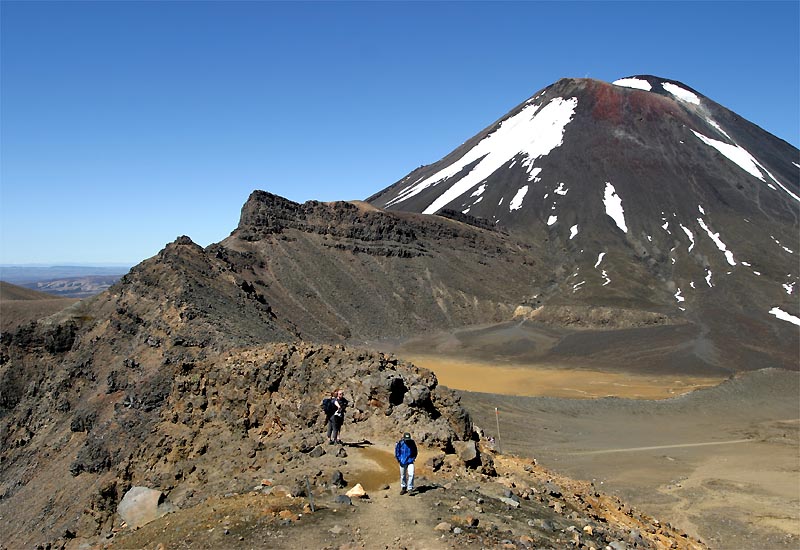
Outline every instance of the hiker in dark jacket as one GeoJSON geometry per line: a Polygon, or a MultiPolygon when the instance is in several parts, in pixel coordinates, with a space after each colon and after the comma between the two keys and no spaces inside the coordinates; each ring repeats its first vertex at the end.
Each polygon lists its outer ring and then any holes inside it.
{"type": "Polygon", "coordinates": [[[321,405],[325,418],[325,425],[327,429],[327,436],[330,442],[332,440],[332,431],[333,427],[331,422],[331,418],[336,410],[334,403],[337,395],[337,391],[332,391],[329,396],[324,398],[321,405]]]}
{"type": "Polygon", "coordinates": [[[346,409],[348,402],[346,398],[344,398],[344,393],[342,389],[335,391],[335,395],[332,400],[333,407],[331,409],[331,414],[328,421],[328,434],[329,444],[342,443],[339,436],[343,423],[346,409]]]}
{"type": "Polygon", "coordinates": [[[414,488],[414,462],[417,456],[417,449],[416,444],[409,433],[405,432],[403,436],[397,443],[395,447],[395,456],[400,466],[400,473],[401,489],[400,494],[413,494],[414,488]]]}

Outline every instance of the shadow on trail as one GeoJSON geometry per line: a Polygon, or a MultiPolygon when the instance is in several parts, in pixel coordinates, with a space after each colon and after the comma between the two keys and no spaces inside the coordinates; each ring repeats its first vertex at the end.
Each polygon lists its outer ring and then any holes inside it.
{"type": "Polygon", "coordinates": [[[363,448],[374,445],[373,443],[366,439],[355,442],[346,442],[342,441],[341,444],[342,446],[352,448],[363,448]]]}
{"type": "Polygon", "coordinates": [[[411,493],[411,495],[415,495],[438,489],[443,489],[442,485],[434,484],[423,484],[417,486],[411,493]]]}

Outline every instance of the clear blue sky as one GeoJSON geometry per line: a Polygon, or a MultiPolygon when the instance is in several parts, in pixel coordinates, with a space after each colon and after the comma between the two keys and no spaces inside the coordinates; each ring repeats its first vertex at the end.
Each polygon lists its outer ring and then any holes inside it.
{"type": "Polygon", "coordinates": [[[0,7],[0,263],[138,263],[184,233],[203,246],[222,240],[236,227],[241,207],[253,189],[264,189],[295,201],[363,199],[396,181],[418,166],[436,161],[523,100],[562,77],[588,77],[609,81],[635,74],[650,74],[679,80],[796,146],[800,140],[800,2],[360,2],[288,3],[266,2],[1,2],[0,7]]]}

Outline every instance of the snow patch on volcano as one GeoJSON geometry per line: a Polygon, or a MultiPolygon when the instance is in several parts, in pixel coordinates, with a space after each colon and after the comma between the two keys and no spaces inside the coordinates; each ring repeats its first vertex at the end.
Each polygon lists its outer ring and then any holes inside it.
{"type": "Polygon", "coordinates": [[[606,182],[603,201],[606,209],[606,214],[614,220],[616,224],[623,232],[627,233],[627,226],[625,221],[621,198],[617,195],[614,187],[610,182],[606,182]]]}
{"type": "Polygon", "coordinates": [[[758,168],[756,159],[748,152],[740,146],[728,144],[705,136],[696,131],[692,130],[696,137],[708,145],[714,148],[745,171],[764,182],[766,181],[758,168]]]}
{"type": "Polygon", "coordinates": [[[707,117],[706,121],[719,132],[731,141],[734,141],[722,128],[717,122],[712,119],[708,118],[707,117]]]}
{"type": "Polygon", "coordinates": [[[777,307],[774,307],[768,312],[777,318],[781,320],[789,322],[798,326],[800,326],[800,318],[792,315],[784,311],[777,307]]]}
{"type": "Polygon", "coordinates": [[[661,87],[680,100],[691,104],[700,105],[700,98],[695,94],[677,85],[667,82],[663,82],[661,87]]]}
{"type": "Polygon", "coordinates": [[[648,81],[640,79],[634,78],[624,78],[616,80],[612,84],[614,85],[647,91],[652,91],[652,86],[648,81]]]}
{"type": "Polygon", "coordinates": [[[404,201],[420,193],[431,186],[439,184],[461,172],[466,166],[476,163],[469,173],[451,184],[447,189],[422,212],[428,214],[434,213],[490,176],[521,153],[525,157],[522,164],[534,178],[534,161],[548,154],[563,143],[563,136],[566,126],[573,118],[578,101],[575,97],[568,99],[558,97],[541,107],[535,104],[529,104],[522,108],[520,112],[502,121],[494,132],[487,136],[454,163],[416,184],[405,188],[387,206],[404,201]]]}
{"type": "Polygon", "coordinates": [[[726,245],[719,237],[719,232],[713,233],[708,227],[705,222],[702,218],[697,218],[698,224],[705,230],[708,235],[716,245],[718,249],[722,251],[725,256],[727,261],[730,265],[735,266],[736,264],[733,254],[728,250],[726,245]]]}
{"type": "Polygon", "coordinates": [[[694,236],[692,232],[688,228],[681,224],[679,224],[681,228],[690,240],[690,245],[687,251],[691,252],[695,244],[694,236]]]}
{"type": "Polygon", "coordinates": [[[519,189],[511,201],[509,205],[509,211],[517,210],[521,208],[524,198],[528,191],[528,186],[526,185],[519,189]]]}

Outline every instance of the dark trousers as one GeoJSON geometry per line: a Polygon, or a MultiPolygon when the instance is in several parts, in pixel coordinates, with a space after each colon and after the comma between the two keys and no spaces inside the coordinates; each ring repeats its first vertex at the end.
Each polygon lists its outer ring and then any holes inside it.
{"type": "Polygon", "coordinates": [[[339,415],[334,415],[329,418],[327,436],[330,441],[339,441],[339,435],[343,422],[343,416],[339,415]]]}

